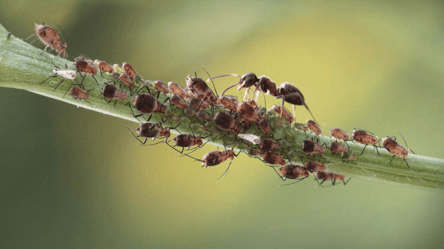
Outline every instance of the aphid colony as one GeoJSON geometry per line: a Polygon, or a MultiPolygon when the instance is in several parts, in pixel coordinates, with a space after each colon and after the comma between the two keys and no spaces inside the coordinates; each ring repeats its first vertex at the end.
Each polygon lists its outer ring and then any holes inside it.
{"type": "MultiPolygon", "coordinates": [[[[165,84],[161,81],[145,81],[128,62],[124,62],[121,67],[117,65],[112,66],[104,61],[93,61],[79,55],[74,61],[75,70],[71,70],[65,65],[66,71],[55,65],[53,72],[42,84],[52,77],[62,77],[61,81],[55,86],[54,91],[67,79],[71,81],[70,92],[74,99],[83,99],[87,101],[91,90],[85,91],[82,82],[88,74],[99,84],[95,76],[112,77],[100,91],[106,103],[110,103],[114,100],[114,107],[119,99],[125,106],[129,106],[131,113],[141,124],[136,128],[137,134],[128,128],[133,136],[144,145],[148,139],[164,138],[163,142],[180,153],[184,153],[184,149],[196,146],[194,150],[184,155],[201,162],[204,167],[216,166],[230,159],[228,166],[221,178],[226,176],[233,160],[241,152],[258,157],[265,163],[278,166],[271,166],[282,180],[294,179],[299,181],[308,178],[311,172],[320,185],[329,179],[334,186],[337,179],[346,185],[345,176],[328,172],[325,164],[327,160],[321,156],[328,148],[334,157],[337,153],[344,163],[356,160],[357,156],[346,142],[353,141],[365,145],[362,154],[367,145],[373,145],[379,154],[377,143],[379,142],[378,137],[364,130],[356,129],[349,134],[338,128],[330,128],[330,135],[337,140],[328,145],[318,143],[319,139],[309,139],[308,129],[317,136],[322,135],[322,129],[315,120],[307,120],[305,124],[296,122],[294,105],[303,105],[314,119],[313,115],[307,105],[301,91],[291,83],[285,82],[278,86],[266,76],[257,77],[253,72],[242,75],[230,74],[211,77],[206,81],[201,78],[190,76],[185,77],[186,88],[182,88],[179,84],[172,82],[165,84]],[[307,133],[307,137],[302,144],[302,150],[298,156],[303,165],[295,164],[280,145],[280,141],[272,138],[273,125],[283,126],[290,125],[291,129],[301,130],[307,133]],[[204,146],[205,137],[195,136],[191,123],[181,122],[183,116],[198,118],[201,128],[208,137],[218,128],[219,138],[222,138],[225,150],[208,152],[201,160],[188,155],[195,150],[204,146]],[[226,76],[237,76],[239,81],[223,90],[219,96],[212,91],[206,83],[213,79],[226,76]],[[256,102],[260,92],[282,100],[280,105],[276,105],[268,110],[259,106],[256,102]],[[248,149],[235,153],[233,149],[227,149],[225,140],[229,137],[246,145],[248,149]],[[245,89],[245,96],[240,103],[236,97],[224,95],[227,91],[236,86],[238,90],[245,89]],[[179,126],[188,127],[192,134],[181,134],[170,140],[171,130],[179,131],[179,126]],[[253,125],[264,134],[260,136],[246,133],[253,125]],[[164,119],[177,122],[176,127],[163,127],[164,119]],[[149,122],[156,112],[162,117],[158,124],[149,122]],[[255,86],[256,99],[248,98],[249,89],[255,86]],[[284,106],[285,102],[293,105],[293,116],[284,106]],[[161,92],[167,98],[162,102],[158,99],[161,92]],[[182,110],[183,115],[177,116],[172,110],[182,110]],[[76,80],[77,73],[81,76],[81,83],[76,80]],[[130,93],[132,95],[131,101],[125,102],[130,93]],[[269,118],[277,114],[272,123],[269,118]],[[125,86],[129,89],[129,93],[124,91],[125,86]],[[146,121],[141,121],[138,117],[143,117],[146,121]],[[182,147],[180,151],[174,147],[182,147]],[[134,90],[136,83],[140,83],[134,90]],[[150,115],[147,119],[143,115],[150,115]],[[279,167],[278,172],[274,167],[279,167]],[[133,111],[134,107],[138,114],[133,111]]],[[[35,35],[48,47],[67,57],[67,45],[62,43],[55,29],[43,24],[35,27],[35,35]]],[[[382,138],[382,144],[393,156],[390,164],[395,156],[400,156],[408,166],[406,158],[410,152],[397,143],[394,137],[382,138]]]]}

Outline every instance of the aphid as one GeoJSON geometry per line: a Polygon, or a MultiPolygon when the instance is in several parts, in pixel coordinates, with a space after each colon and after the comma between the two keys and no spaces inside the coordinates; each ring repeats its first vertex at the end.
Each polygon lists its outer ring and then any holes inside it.
{"type": "Polygon", "coordinates": [[[75,88],[70,88],[70,92],[74,99],[80,99],[78,100],[85,99],[86,102],[90,103],[90,102],[86,100],[89,98],[89,91],[91,90],[86,91],[79,87],[73,87],[75,88]]]}
{"type": "Polygon", "coordinates": [[[185,99],[191,98],[188,92],[180,86],[174,82],[169,82],[168,85],[169,90],[173,93],[185,99]]]}
{"type": "Polygon", "coordinates": [[[341,158],[343,162],[348,162],[357,160],[358,156],[352,153],[348,152],[342,152],[341,154],[341,158]]]}
{"type": "Polygon", "coordinates": [[[310,130],[312,130],[314,133],[318,135],[322,134],[322,128],[320,128],[318,124],[314,121],[312,120],[308,120],[307,118],[306,123],[310,130]]]}
{"type": "MultiPolygon", "coordinates": [[[[293,104],[293,110],[295,111],[294,105],[304,105],[307,110],[308,110],[315,121],[317,121],[316,120],[308,107],[305,102],[304,96],[302,94],[299,89],[292,84],[288,82],[283,82],[277,90],[277,98],[282,98],[281,108],[285,107],[284,106],[284,102],[289,102],[287,103],[293,104]]],[[[283,109],[282,108],[281,110],[281,117],[282,115],[283,109]]]]}
{"type": "Polygon", "coordinates": [[[333,155],[337,153],[337,154],[341,154],[340,153],[348,151],[348,148],[335,141],[331,143],[329,148],[333,154],[333,155]]]}
{"type": "Polygon", "coordinates": [[[226,96],[222,95],[216,99],[218,104],[219,105],[231,111],[236,112],[237,112],[237,108],[239,103],[238,102],[236,97],[232,96],[226,96]]]}
{"type": "Polygon", "coordinates": [[[392,161],[394,157],[399,156],[402,158],[407,165],[409,167],[410,167],[406,160],[405,159],[408,155],[410,150],[405,149],[405,148],[398,143],[397,142],[394,138],[390,137],[387,137],[382,139],[382,145],[386,148],[389,153],[393,154],[393,156],[391,159],[389,164],[391,164],[392,161]]]}
{"type": "Polygon", "coordinates": [[[372,144],[375,148],[377,151],[378,155],[380,155],[377,147],[376,144],[378,141],[378,137],[373,135],[370,133],[366,131],[362,130],[356,130],[356,129],[352,131],[352,139],[359,143],[360,143],[365,145],[361,154],[362,155],[365,149],[368,144],[372,144]]]}
{"type": "Polygon", "coordinates": [[[119,98],[123,103],[126,98],[127,98],[127,93],[122,91],[115,86],[111,84],[107,84],[104,88],[102,94],[104,97],[106,102],[106,99],[110,99],[110,101],[108,102],[107,100],[107,103],[110,103],[113,100],[111,99],[116,99],[116,100],[115,104],[119,98]]]}
{"type": "Polygon", "coordinates": [[[127,75],[133,80],[134,80],[134,78],[137,74],[135,70],[129,63],[125,62],[124,62],[122,66],[122,67],[127,75]]]}
{"type": "Polygon", "coordinates": [[[260,120],[259,114],[258,113],[256,109],[251,105],[246,102],[242,102],[238,104],[237,111],[240,115],[242,117],[247,120],[255,122],[259,122],[260,120]]]}
{"type": "Polygon", "coordinates": [[[179,96],[174,94],[171,98],[171,102],[177,107],[181,109],[184,109],[188,107],[188,105],[183,98],[179,96]]]}
{"type": "Polygon", "coordinates": [[[258,123],[259,128],[266,134],[268,135],[272,133],[271,127],[269,123],[268,119],[264,118],[261,117],[260,121],[258,123]]]}
{"type": "Polygon", "coordinates": [[[168,94],[170,91],[166,85],[160,80],[156,81],[155,81],[154,85],[157,90],[165,94],[168,94]]]}
{"type": "Polygon", "coordinates": [[[262,156],[263,154],[262,150],[257,148],[249,148],[247,152],[250,156],[262,156]]]}
{"type": "Polygon", "coordinates": [[[90,74],[93,77],[97,84],[98,86],[98,83],[95,77],[93,76],[97,74],[98,70],[90,61],[90,60],[85,59],[83,56],[82,56],[75,58],[75,59],[73,63],[75,66],[77,70],[84,79],[86,76],[86,74],[90,74]],[[85,76],[84,76],[80,73],[85,73],[85,76]]]}
{"type": "Polygon", "coordinates": [[[279,168],[279,172],[282,177],[282,180],[291,179],[298,179],[302,180],[308,177],[309,177],[309,172],[305,167],[298,165],[290,164],[288,164],[279,168]]]}
{"type": "Polygon", "coordinates": [[[186,81],[187,89],[191,92],[198,98],[214,106],[217,102],[217,100],[214,94],[208,86],[203,79],[195,77],[190,76],[186,77],[186,81]]]}
{"type": "Polygon", "coordinates": [[[131,87],[135,85],[135,83],[130,77],[130,76],[125,73],[121,73],[123,74],[120,74],[119,79],[122,83],[123,84],[127,86],[131,89],[131,87]]]}
{"type": "Polygon", "coordinates": [[[239,137],[252,143],[256,145],[261,144],[261,138],[258,136],[251,134],[238,134],[239,137]]]}
{"type": "Polygon", "coordinates": [[[112,74],[114,72],[114,68],[109,64],[104,61],[98,61],[97,63],[97,67],[99,68],[101,76],[103,77],[103,76],[102,72],[106,72],[112,74]]]}
{"type": "MultiPolygon", "coordinates": [[[[155,113],[155,112],[166,113],[167,109],[167,107],[159,102],[154,96],[149,93],[143,93],[145,94],[140,94],[133,98],[132,99],[132,103],[141,114],[139,115],[135,115],[133,114],[136,118],[144,114],[155,113]]],[[[147,121],[151,120],[151,115],[150,117],[147,121]]]]}
{"type": "Polygon", "coordinates": [[[330,135],[335,138],[338,139],[342,139],[343,141],[347,141],[350,137],[350,135],[346,132],[339,128],[334,128],[330,129],[330,135]]]}
{"type": "Polygon", "coordinates": [[[260,143],[260,148],[264,151],[269,151],[274,149],[278,149],[280,145],[279,143],[271,139],[268,138],[263,140],[260,143]]]}
{"type": "Polygon", "coordinates": [[[302,148],[305,153],[309,155],[314,154],[322,154],[325,152],[325,148],[311,140],[305,140],[303,144],[302,148]]]}
{"type": "Polygon", "coordinates": [[[196,114],[196,116],[198,119],[207,121],[211,122],[212,120],[211,116],[206,112],[202,110],[199,110],[196,114]]]}
{"type": "Polygon", "coordinates": [[[278,154],[273,152],[267,152],[263,154],[263,159],[266,163],[273,164],[278,164],[283,166],[286,163],[284,158],[278,154]]]}
{"type": "Polygon", "coordinates": [[[239,133],[241,132],[241,128],[239,124],[237,124],[233,117],[229,114],[224,111],[220,111],[214,115],[214,120],[216,124],[220,129],[234,132],[235,133],[239,133]]]}
{"type": "Polygon", "coordinates": [[[183,134],[176,136],[173,140],[176,145],[177,146],[182,147],[182,150],[179,152],[182,153],[185,147],[188,147],[188,149],[192,146],[198,146],[200,149],[200,147],[203,143],[202,138],[199,136],[196,137],[196,136],[189,134],[183,134]]]}
{"type": "Polygon", "coordinates": [[[152,123],[146,122],[148,123],[141,123],[136,129],[138,134],[137,136],[133,133],[131,129],[127,127],[136,139],[143,144],[145,144],[148,138],[152,138],[152,140],[153,140],[158,137],[165,137],[164,142],[167,143],[167,141],[171,134],[169,128],[164,128],[159,125],[159,124],[152,123]],[[144,141],[140,141],[139,137],[144,137],[145,139],[144,141]]]}
{"type": "Polygon", "coordinates": [[[233,150],[226,150],[224,151],[215,151],[209,152],[203,156],[202,163],[202,167],[215,166],[220,164],[225,161],[229,159],[231,159],[229,164],[226,170],[223,174],[219,179],[224,178],[227,174],[232,162],[234,158],[238,156],[239,154],[236,155],[233,150]]]}
{"type": "Polygon", "coordinates": [[[294,119],[293,115],[289,112],[287,108],[283,108],[283,110],[281,110],[281,106],[275,105],[274,105],[267,111],[273,111],[277,113],[277,114],[281,114],[282,112],[282,115],[285,119],[287,122],[291,123],[295,120],[294,119]]]}
{"type": "Polygon", "coordinates": [[[314,177],[315,175],[316,180],[323,180],[319,183],[318,181],[319,186],[320,185],[327,180],[331,180],[332,181],[332,185],[335,185],[336,180],[341,180],[344,185],[345,185],[349,182],[351,178],[349,178],[346,182],[345,180],[345,176],[328,172],[322,171],[316,171],[318,172],[313,172],[314,177]]]}
{"type": "Polygon", "coordinates": [[[293,122],[293,127],[296,129],[306,131],[308,130],[308,126],[302,123],[295,122],[294,124],[293,122]]]}
{"type": "Polygon", "coordinates": [[[187,107],[182,110],[184,110],[184,114],[188,116],[195,116],[196,114],[195,110],[192,109],[188,107],[187,107]]]}
{"type": "Polygon", "coordinates": [[[189,104],[190,107],[196,110],[204,110],[209,106],[208,102],[203,101],[197,98],[191,98],[189,104]]]}
{"type": "MultiPolygon", "coordinates": [[[[45,82],[49,79],[55,77],[62,77],[62,80],[58,83],[54,89],[54,91],[58,88],[60,84],[64,82],[65,79],[71,80],[72,84],[76,78],[76,74],[77,72],[73,70],[60,70],[60,67],[56,66],[53,62],[54,67],[56,67],[57,68],[53,70],[54,75],[49,76],[48,78],[41,83],[40,84],[46,83],[45,82]],[[56,70],[57,69],[59,70],[56,70]]],[[[67,65],[65,64],[66,69],[68,69],[67,65]]]]}
{"type": "Polygon", "coordinates": [[[327,167],[323,164],[319,162],[315,161],[311,161],[306,163],[305,162],[305,167],[306,167],[308,171],[314,173],[312,172],[324,171],[326,168],[327,167]]]}
{"type": "MultiPolygon", "coordinates": [[[[43,23],[41,24],[36,24],[34,29],[36,33],[32,35],[25,39],[26,40],[34,36],[35,35],[37,35],[38,39],[40,39],[42,43],[46,45],[46,46],[43,51],[45,53],[48,47],[58,52],[58,56],[59,58],[61,54],[63,54],[63,58],[67,58],[67,44],[62,44],[61,40],[56,30],[53,28],[43,23]]],[[[29,43],[31,44],[36,41],[33,41],[29,43]]]]}

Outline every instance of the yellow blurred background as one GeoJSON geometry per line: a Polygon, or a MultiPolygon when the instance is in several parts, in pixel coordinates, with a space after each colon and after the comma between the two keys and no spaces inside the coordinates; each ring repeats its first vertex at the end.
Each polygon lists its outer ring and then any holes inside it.
{"type": "MultiPolygon", "coordinates": [[[[89,111],[23,91],[1,88],[0,101],[1,208],[0,213],[0,248],[305,248],[441,248],[444,241],[443,193],[353,178],[347,186],[320,189],[312,177],[296,185],[277,187],[283,183],[265,164],[243,155],[235,159],[227,177],[216,183],[228,164],[202,169],[199,163],[183,157],[165,145],[141,146],[124,127],[136,128],[136,124],[89,111]]],[[[292,82],[303,92],[308,105],[320,123],[325,123],[324,136],[332,126],[350,131],[355,127],[372,131],[381,138],[401,131],[414,151],[422,155],[443,158],[444,88],[444,4],[440,1],[295,1],[291,2],[259,1],[43,1],[0,1],[0,22],[17,37],[25,38],[33,33],[34,24],[43,22],[52,26],[61,25],[71,58],[81,54],[113,63],[130,62],[145,79],[174,81],[184,86],[187,73],[207,78],[202,65],[213,75],[251,72],[267,75],[277,83],[292,82]]],[[[234,82],[234,77],[215,81],[219,92],[234,82]]],[[[296,119],[303,121],[309,118],[309,113],[298,106],[296,119]]],[[[198,157],[216,148],[208,145],[192,155],[198,157]]],[[[278,102],[267,96],[267,107],[278,102]]],[[[231,89],[230,94],[244,95],[231,89]]]]}

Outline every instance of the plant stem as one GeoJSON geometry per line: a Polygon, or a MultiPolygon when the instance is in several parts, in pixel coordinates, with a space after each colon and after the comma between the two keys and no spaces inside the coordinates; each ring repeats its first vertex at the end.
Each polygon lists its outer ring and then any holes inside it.
{"type": "MultiPolygon", "coordinates": [[[[44,84],[40,84],[51,75],[54,68],[53,63],[64,69],[65,64],[69,65],[70,70],[74,70],[72,62],[47,54],[10,34],[0,24],[0,87],[22,89],[99,112],[136,122],[128,107],[120,101],[115,105],[105,102],[101,93],[106,81],[110,81],[114,78],[110,74],[96,75],[98,85],[92,77],[87,75],[83,82],[85,89],[95,89],[90,92],[89,102],[74,100],[69,94],[64,97],[65,92],[70,89],[70,80],[65,80],[56,91],[52,90],[61,79],[60,77],[50,78],[44,84]]],[[[381,147],[379,156],[371,145],[356,161],[344,162],[340,156],[334,155],[328,150],[322,155],[327,161],[328,169],[336,173],[368,179],[435,189],[444,189],[444,160],[409,154],[407,158],[410,168],[398,156],[389,164],[392,155],[381,147]]],[[[221,146],[228,144],[238,150],[246,151],[254,145],[239,138],[236,134],[218,129],[214,122],[207,122],[197,119],[195,115],[186,116],[182,110],[175,107],[166,102],[169,114],[165,116],[167,120],[161,124],[165,127],[175,127],[178,123],[177,118],[181,117],[180,126],[176,129],[181,133],[191,133],[191,128],[194,135],[200,135],[213,144],[221,146]]],[[[300,130],[296,130],[289,125],[278,125],[284,121],[271,113],[267,113],[273,132],[271,137],[280,143],[279,153],[294,163],[299,163],[302,158],[306,163],[309,159],[302,152],[302,144],[304,140],[312,138],[319,139],[310,134],[300,130]]],[[[247,132],[263,138],[267,136],[254,123],[247,132]]],[[[361,152],[363,148],[359,143],[349,143],[354,152],[361,152]]],[[[322,135],[319,140],[319,144],[330,144],[333,140],[322,135]]],[[[160,123],[161,118],[160,114],[154,114],[151,122],[160,123]]],[[[158,99],[163,103],[166,98],[162,93],[158,99]]],[[[152,89],[152,81],[147,80],[148,85],[152,89]]],[[[83,80],[78,76],[76,80],[83,80]]],[[[140,86],[141,81],[135,86],[140,86]]],[[[130,96],[126,99],[130,99],[134,96],[130,96]]],[[[221,110],[217,107],[215,111],[221,110]]]]}

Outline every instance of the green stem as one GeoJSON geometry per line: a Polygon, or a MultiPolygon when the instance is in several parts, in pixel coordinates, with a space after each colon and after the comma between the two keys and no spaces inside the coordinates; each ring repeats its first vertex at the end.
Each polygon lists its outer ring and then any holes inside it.
{"type": "MultiPolygon", "coordinates": [[[[64,65],[68,63],[69,69],[73,70],[73,63],[48,54],[11,35],[0,25],[0,87],[22,89],[79,106],[99,112],[136,122],[129,109],[120,100],[115,106],[105,102],[101,93],[106,81],[112,80],[111,76],[105,73],[103,77],[96,75],[98,86],[92,77],[88,75],[83,82],[85,89],[95,89],[90,92],[89,102],[74,100],[69,94],[64,97],[65,92],[70,88],[70,81],[66,80],[57,90],[53,90],[56,84],[61,81],[61,77],[51,78],[43,84],[39,84],[50,76],[54,68],[52,61],[64,69],[64,65]]],[[[444,160],[409,154],[407,158],[410,168],[398,157],[389,164],[392,155],[384,149],[380,149],[380,157],[373,148],[369,147],[356,161],[344,162],[340,156],[334,155],[328,150],[322,156],[328,160],[328,169],[337,173],[369,179],[435,189],[444,189],[444,160]]],[[[237,149],[245,151],[252,146],[232,133],[218,129],[214,122],[206,123],[192,115],[187,117],[182,110],[172,106],[167,101],[168,112],[175,115],[165,116],[167,120],[162,125],[166,127],[172,127],[178,125],[177,118],[182,116],[181,125],[176,129],[182,133],[190,133],[190,125],[194,134],[204,136],[210,143],[222,146],[227,143],[237,149]]],[[[302,155],[302,144],[305,139],[314,137],[312,135],[300,130],[295,130],[289,125],[278,125],[282,120],[271,113],[267,113],[273,131],[272,138],[280,142],[279,152],[287,158],[299,163],[301,157],[308,161],[307,157],[302,155]]],[[[247,132],[264,138],[265,134],[254,124],[247,132]]],[[[349,143],[354,152],[362,152],[363,146],[356,143],[349,143]]],[[[329,144],[333,141],[328,137],[322,136],[318,139],[320,144],[329,144]]],[[[162,117],[157,113],[150,121],[159,123],[162,117]]],[[[159,98],[162,103],[165,99],[162,93],[159,98]]],[[[78,75],[77,80],[82,80],[78,75]]],[[[130,95],[127,100],[132,99],[130,95]]]]}

